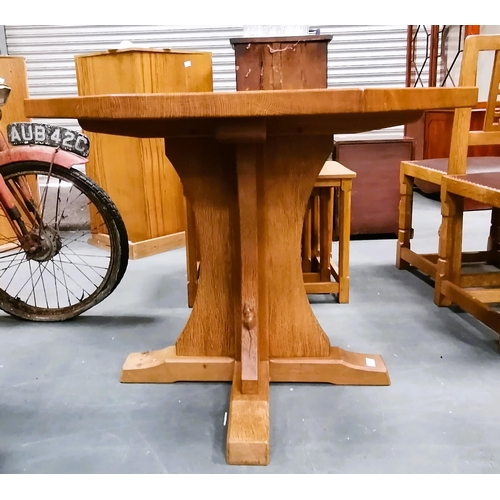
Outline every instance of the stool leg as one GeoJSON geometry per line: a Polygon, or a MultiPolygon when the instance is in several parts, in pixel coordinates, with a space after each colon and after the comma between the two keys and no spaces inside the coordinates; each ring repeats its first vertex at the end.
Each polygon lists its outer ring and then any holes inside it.
{"type": "Polygon", "coordinates": [[[198,266],[199,254],[195,227],[194,214],[189,202],[186,197],[185,202],[187,216],[185,233],[186,247],[187,284],[188,302],[188,307],[192,308],[196,297],[198,277],[198,266]]]}
{"type": "Polygon", "coordinates": [[[311,273],[312,246],[312,224],[313,196],[311,196],[308,201],[304,223],[303,227],[302,240],[302,273],[311,273]]]}
{"type": "Polygon", "coordinates": [[[320,254],[319,250],[320,246],[320,198],[319,193],[316,187],[313,192],[312,208],[311,227],[312,232],[311,243],[311,253],[312,265],[311,272],[319,272],[319,260],[320,254]]]}
{"type": "Polygon", "coordinates": [[[463,214],[463,198],[459,196],[446,191],[446,180],[444,179],[441,187],[442,211],[442,222],[439,233],[439,255],[436,274],[435,285],[434,302],[439,306],[447,306],[451,305],[451,301],[444,296],[441,292],[442,281],[449,281],[455,284],[459,283],[461,272],[462,240],[463,214]]]}
{"type": "Polygon", "coordinates": [[[333,188],[322,188],[320,194],[320,232],[319,236],[320,244],[320,251],[319,255],[320,263],[320,282],[329,282],[331,274],[330,271],[330,266],[332,246],[333,230],[333,188]]]}
{"type": "Polygon", "coordinates": [[[350,232],[351,234],[351,204],[352,184],[352,180],[344,180],[341,184],[340,188],[339,211],[339,260],[338,265],[339,273],[339,303],[349,303],[349,289],[350,285],[349,270],[350,232]]]}
{"type": "Polygon", "coordinates": [[[410,249],[410,244],[412,229],[412,215],[413,193],[414,178],[405,175],[403,169],[401,169],[400,178],[400,191],[399,214],[399,224],[397,250],[396,263],[397,269],[408,269],[409,263],[402,259],[401,254],[401,250],[404,248],[410,249]]]}

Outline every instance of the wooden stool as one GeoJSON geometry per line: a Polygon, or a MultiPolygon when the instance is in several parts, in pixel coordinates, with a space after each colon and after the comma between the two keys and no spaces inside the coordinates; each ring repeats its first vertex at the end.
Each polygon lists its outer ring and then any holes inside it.
{"type": "Polygon", "coordinates": [[[352,180],[357,174],[336,161],[327,161],[320,173],[315,184],[309,201],[303,228],[302,247],[302,267],[305,287],[308,294],[337,294],[339,303],[349,303],[349,254],[352,180]],[[334,231],[334,201],[338,208],[338,226],[335,230],[339,242],[338,255],[338,265],[332,260],[332,244],[334,231]]]}

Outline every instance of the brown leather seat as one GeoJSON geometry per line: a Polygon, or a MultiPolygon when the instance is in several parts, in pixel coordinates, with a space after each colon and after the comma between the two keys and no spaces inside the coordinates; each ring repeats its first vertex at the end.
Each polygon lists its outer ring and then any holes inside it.
{"type": "MultiPolygon", "coordinates": [[[[500,157],[471,157],[467,159],[467,165],[466,169],[467,173],[485,173],[493,171],[500,173],[500,157]]],[[[448,158],[443,158],[441,159],[433,159],[413,161],[406,161],[409,163],[440,171],[446,173],[448,169],[448,158]]]]}
{"type": "MultiPolygon", "coordinates": [[[[500,173],[500,157],[471,157],[467,159],[467,173],[479,173],[496,172],[500,173]]],[[[448,158],[442,158],[438,159],[432,159],[413,161],[407,161],[406,163],[410,164],[411,163],[423,167],[445,173],[447,173],[448,167],[448,158]]],[[[425,193],[439,193],[440,187],[421,179],[416,179],[415,183],[418,188],[425,193]]],[[[482,205],[468,200],[467,207],[470,209],[486,208],[482,205]]]]}

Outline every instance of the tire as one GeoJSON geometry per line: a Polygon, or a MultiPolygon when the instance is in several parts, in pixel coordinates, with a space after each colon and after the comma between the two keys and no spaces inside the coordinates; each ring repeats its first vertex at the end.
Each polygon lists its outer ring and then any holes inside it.
{"type": "Polygon", "coordinates": [[[17,194],[16,204],[30,235],[51,243],[33,253],[23,249],[5,217],[4,211],[0,209],[0,308],[9,314],[26,320],[44,322],[63,321],[76,317],[99,303],[112,293],[120,282],[128,266],[128,240],[126,228],[116,206],[100,186],[76,169],[53,165],[49,179],[50,164],[36,161],[15,163],[3,166],[0,171],[12,194],[17,194]],[[36,203],[38,214],[43,214],[43,224],[35,223],[34,217],[30,218],[22,198],[14,180],[29,175],[31,189],[38,198],[36,203]],[[89,244],[94,230],[109,237],[108,250],[93,244],[89,244]],[[38,194],[36,184],[32,184],[33,176],[38,179],[38,194]],[[90,216],[91,209],[94,217],[90,216]]]}

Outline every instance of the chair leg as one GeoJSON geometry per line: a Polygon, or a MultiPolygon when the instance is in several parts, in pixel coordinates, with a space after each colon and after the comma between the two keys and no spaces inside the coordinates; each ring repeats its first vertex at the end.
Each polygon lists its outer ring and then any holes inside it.
{"type": "Polygon", "coordinates": [[[349,267],[350,238],[351,228],[351,204],[352,184],[352,180],[345,180],[341,183],[339,201],[339,260],[338,265],[339,273],[339,295],[338,297],[339,303],[349,303],[349,290],[350,286],[349,267]]]}
{"type": "Polygon", "coordinates": [[[446,179],[443,180],[441,191],[442,222],[439,233],[439,255],[438,259],[435,283],[434,300],[435,304],[441,307],[451,305],[451,301],[444,296],[441,292],[442,282],[446,280],[458,285],[461,276],[462,242],[463,214],[464,198],[446,191],[446,179]]]}
{"type": "Polygon", "coordinates": [[[399,214],[399,220],[398,237],[396,263],[397,269],[408,269],[410,264],[401,258],[401,252],[402,248],[410,249],[410,242],[412,235],[412,219],[413,197],[414,178],[406,175],[403,170],[401,170],[400,179],[400,191],[399,214]]]}

